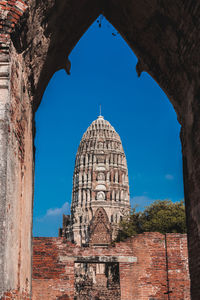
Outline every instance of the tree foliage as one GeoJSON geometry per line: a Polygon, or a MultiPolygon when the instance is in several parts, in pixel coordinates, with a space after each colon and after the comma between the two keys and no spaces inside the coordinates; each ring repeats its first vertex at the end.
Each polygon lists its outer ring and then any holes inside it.
{"type": "Polygon", "coordinates": [[[130,236],[144,232],[150,232],[171,233],[186,233],[186,228],[185,207],[183,201],[177,202],[173,202],[169,200],[156,200],[149,206],[147,206],[143,212],[136,212],[136,208],[134,208],[129,216],[125,219],[120,222],[119,230],[117,238],[117,242],[123,240],[130,236]]]}

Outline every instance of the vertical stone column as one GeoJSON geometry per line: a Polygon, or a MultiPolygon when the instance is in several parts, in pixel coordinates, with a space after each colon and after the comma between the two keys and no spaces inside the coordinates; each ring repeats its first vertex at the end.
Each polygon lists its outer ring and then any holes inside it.
{"type": "Polygon", "coordinates": [[[199,283],[200,273],[200,257],[199,253],[200,245],[200,116],[200,103],[199,105],[200,97],[199,88],[198,86],[196,93],[193,90],[193,95],[189,97],[187,102],[187,106],[184,111],[185,112],[181,132],[181,136],[183,159],[183,166],[184,188],[186,208],[187,221],[188,239],[189,261],[190,274],[191,278],[191,295],[193,300],[197,300],[200,299],[200,287],[199,283]]]}
{"type": "Polygon", "coordinates": [[[87,204],[88,206],[91,200],[90,197],[90,190],[88,188],[87,193],[87,204]]]}
{"type": "Polygon", "coordinates": [[[0,191],[1,195],[0,206],[0,265],[0,298],[3,294],[12,293],[18,293],[20,300],[25,295],[29,295],[31,290],[31,258],[32,248],[31,244],[32,232],[32,211],[33,189],[33,135],[32,124],[33,124],[31,103],[26,84],[26,75],[22,56],[17,54],[11,44],[10,49],[11,56],[0,54],[0,191]]]}
{"type": "Polygon", "coordinates": [[[6,250],[5,247],[6,234],[5,230],[6,216],[6,192],[7,170],[7,157],[8,135],[8,130],[9,126],[8,122],[8,118],[9,92],[9,69],[10,71],[9,56],[2,54],[0,56],[0,199],[1,197],[0,204],[0,262],[0,297],[1,297],[5,287],[5,257],[4,255],[6,250]]]}

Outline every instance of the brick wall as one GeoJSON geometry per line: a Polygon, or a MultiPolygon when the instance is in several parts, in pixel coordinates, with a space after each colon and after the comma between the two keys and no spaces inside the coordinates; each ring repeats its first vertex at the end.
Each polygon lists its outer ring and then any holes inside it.
{"type": "Polygon", "coordinates": [[[21,16],[23,15],[27,8],[26,1],[20,0],[4,0],[0,2],[0,18],[1,16],[0,25],[0,53],[2,53],[7,54],[9,50],[10,40],[10,35],[13,29],[18,22],[21,16]]]}
{"type": "Polygon", "coordinates": [[[102,261],[119,261],[121,300],[128,300],[134,299],[141,300],[147,300],[151,299],[162,300],[174,299],[179,300],[190,300],[190,285],[188,268],[187,249],[187,239],[186,235],[176,234],[167,234],[166,236],[158,233],[144,233],[131,238],[124,242],[118,243],[114,246],[110,246],[107,248],[91,248],[93,247],[83,248],[79,247],[67,242],[62,238],[34,238],[33,243],[33,299],[53,300],[54,299],[73,299],[74,295],[74,262],[87,261],[91,261],[95,262],[102,261]]]}
{"type": "Polygon", "coordinates": [[[33,296],[33,300],[46,299],[68,299],[72,300],[74,295],[74,265],[73,261],[66,261],[62,262],[61,257],[63,255],[69,254],[73,253],[74,248],[68,244],[63,244],[62,238],[35,238],[33,242],[33,279],[32,284],[33,296]],[[63,254],[62,248],[66,249],[63,254]]]}
{"type": "Polygon", "coordinates": [[[190,281],[188,280],[189,276],[188,262],[187,241],[185,237],[185,235],[177,234],[167,234],[166,237],[167,252],[168,264],[168,271],[169,287],[170,295],[170,299],[190,299],[189,293],[188,292],[190,289],[190,281]],[[177,289],[177,286],[181,288],[177,289]]]}

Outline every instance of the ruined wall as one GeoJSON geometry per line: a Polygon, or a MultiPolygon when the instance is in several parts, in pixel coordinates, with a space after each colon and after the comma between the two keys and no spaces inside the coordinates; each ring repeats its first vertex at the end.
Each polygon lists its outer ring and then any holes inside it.
{"type": "Polygon", "coordinates": [[[147,300],[151,299],[162,300],[168,300],[168,292],[170,295],[170,299],[179,300],[190,300],[190,284],[188,267],[187,244],[187,239],[186,235],[176,234],[167,234],[166,236],[158,233],[144,233],[131,238],[125,242],[118,243],[114,246],[110,246],[107,248],[94,248],[90,247],[86,248],[82,248],[74,245],[61,238],[34,238],[33,247],[33,300],[44,299],[44,300],[63,299],[76,299],[82,300],[88,298],[80,297],[88,290],[100,300],[114,299],[130,300],[134,299],[147,300]],[[95,266],[115,266],[119,262],[119,273],[120,293],[117,293],[116,280],[112,284],[110,290],[106,287],[108,283],[104,284],[106,279],[103,272],[96,272],[96,280],[100,284],[93,285],[88,277],[85,284],[83,280],[83,267],[80,268],[80,264],[84,265],[87,264],[95,266]],[[76,287],[79,282],[79,288],[82,281],[82,291],[78,293],[76,287]],[[76,275],[82,271],[82,277],[76,275]],[[103,293],[98,293],[100,289],[103,293]]]}
{"type": "Polygon", "coordinates": [[[188,264],[187,241],[186,235],[178,234],[166,234],[166,236],[155,233],[144,233],[132,239],[132,245],[134,254],[137,258],[138,263],[133,266],[132,273],[128,264],[123,272],[129,274],[128,283],[125,282],[125,287],[129,285],[129,295],[126,299],[128,300],[131,295],[134,294],[136,299],[146,300],[150,298],[161,299],[168,299],[168,293],[171,300],[174,299],[182,299],[186,300],[190,299],[190,286],[188,264]]]}
{"type": "Polygon", "coordinates": [[[1,21],[0,44],[0,197],[1,195],[0,207],[0,298],[4,299],[2,295],[2,291],[8,291],[4,294],[5,299],[30,299],[31,283],[31,254],[32,216],[33,176],[32,109],[27,89],[25,83],[27,78],[24,72],[24,64],[22,56],[17,53],[15,49],[11,44],[10,35],[15,25],[23,14],[27,7],[24,1],[1,1],[0,6],[1,21]]]}
{"type": "Polygon", "coordinates": [[[73,253],[74,249],[72,245],[64,244],[61,238],[34,238],[33,245],[33,295],[32,299],[36,300],[41,299],[62,299],[61,296],[67,297],[63,299],[68,299],[72,300],[74,293],[74,262],[69,260],[70,261],[62,261],[62,256],[66,255],[65,252],[69,253],[69,255],[73,253]],[[63,244],[65,246],[65,250],[63,253],[62,248],[63,244]]]}

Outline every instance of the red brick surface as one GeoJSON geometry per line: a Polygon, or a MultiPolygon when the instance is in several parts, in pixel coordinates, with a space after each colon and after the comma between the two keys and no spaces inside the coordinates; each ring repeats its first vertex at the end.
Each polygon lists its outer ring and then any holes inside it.
{"type": "Polygon", "coordinates": [[[190,281],[188,280],[189,274],[188,264],[187,241],[185,238],[181,238],[181,234],[167,234],[166,238],[167,246],[168,267],[169,289],[169,290],[173,292],[170,294],[170,299],[189,299],[188,294],[188,292],[190,288],[190,281]],[[179,287],[177,290],[177,286],[179,287]]]}
{"type": "Polygon", "coordinates": [[[5,295],[1,297],[1,300],[30,300],[31,298],[29,294],[24,291],[25,292],[21,292],[18,290],[11,290],[13,291],[9,291],[3,294],[5,295]]]}
{"type": "Polygon", "coordinates": [[[114,257],[119,259],[121,298],[123,300],[142,300],[157,299],[164,300],[173,299],[182,300],[190,300],[190,285],[188,268],[187,249],[187,239],[186,235],[176,234],[167,234],[166,236],[158,233],[145,233],[135,236],[128,240],[106,248],[91,248],[93,247],[84,248],[78,247],[66,241],[62,238],[33,238],[33,299],[37,300],[41,299],[45,300],[49,299],[73,299],[74,295],[74,264],[73,259],[87,257],[114,257]],[[136,257],[138,262],[126,262],[130,257],[136,257]]]}
{"type": "Polygon", "coordinates": [[[15,26],[15,25],[26,10],[27,9],[27,5],[25,0],[3,0],[5,1],[0,1],[0,53],[5,53],[7,54],[9,50],[10,36],[11,32],[15,26]]]}
{"type": "Polygon", "coordinates": [[[74,249],[72,245],[64,244],[62,238],[35,238],[33,242],[34,243],[33,254],[33,280],[32,284],[33,294],[33,299],[37,300],[42,299],[73,299],[74,293],[74,263],[70,262],[64,263],[60,261],[59,257],[66,254],[71,255],[74,249]]]}

